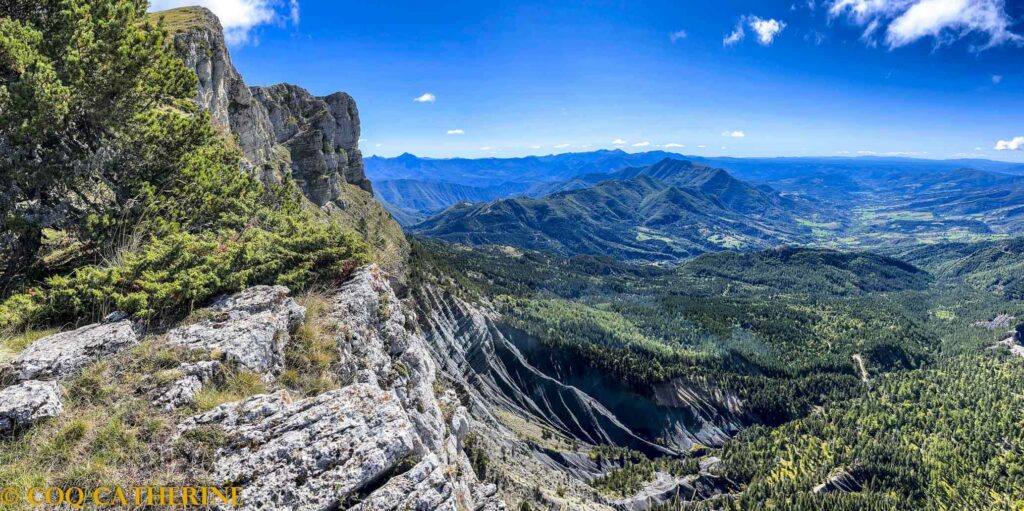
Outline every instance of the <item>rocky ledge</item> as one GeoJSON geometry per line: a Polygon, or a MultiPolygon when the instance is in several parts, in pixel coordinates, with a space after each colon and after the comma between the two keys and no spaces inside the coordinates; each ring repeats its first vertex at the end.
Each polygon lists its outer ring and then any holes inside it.
{"type": "MultiPolygon", "coordinates": [[[[496,487],[478,481],[462,445],[471,422],[452,392],[435,395],[436,370],[422,335],[415,331],[415,319],[394,294],[385,272],[373,265],[360,269],[330,297],[329,319],[337,324],[336,340],[340,364],[340,381],[351,382],[341,388],[298,400],[284,390],[225,404],[179,423],[181,435],[202,428],[214,428],[225,440],[217,451],[210,478],[244,486],[246,498],[242,509],[324,510],[337,509],[394,510],[495,510],[504,508],[496,495],[496,487]]],[[[249,303],[248,313],[264,314],[267,301],[250,297],[267,295],[267,289],[257,289],[219,301],[212,309],[229,315],[208,320],[218,322],[220,331],[246,332],[253,316],[241,313],[249,303]]],[[[185,327],[191,332],[209,329],[209,325],[185,327]]]]}

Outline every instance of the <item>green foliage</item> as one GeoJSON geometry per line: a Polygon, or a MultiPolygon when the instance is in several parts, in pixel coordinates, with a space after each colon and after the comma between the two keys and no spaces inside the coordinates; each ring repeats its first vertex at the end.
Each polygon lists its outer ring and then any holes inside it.
{"type": "MultiPolygon", "coordinates": [[[[95,319],[112,310],[122,310],[149,320],[176,319],[215,295],[257,284],[282,284],[296,289],[342,277],[366,259],[367,247],[338,223],[324,220],[303,208],[300,195],[291,181],[269,190],[241,168],[241,154],[218,135],[205,113],[197,113],[191,99],[195,92],[195,76],[167,49],[164,29],[141,19],[147,3],[134,0],[77,1],[51,0],[46,9],[32,10],[22,19],[3,19],[4,36],[11,40],[11,54],[6,60],[10,79],[0,84],[0,100],[6,97],[0,138],[12,147],[2,169],[15,191],[14,201],[36,200],[36,217],[57,209],[69,211],[56,226],[81,241],[77,269],[38,276],[0,304],[0,327],[95,319]],[[35,98],[50,86],[72,91],[63,103],[41,106],[35,98]],[[34,72],[51,66],[58,71],[44,83],[38,85],[34,72]],[[42,119],[38,108],[68,118],[42,119]],[[38,34],[46,27],[45,42],[38,34]]],[[[35,253],[42,226],[9,209],[0,211],[6,223],[22,225],[17,246],[35,253]]]]}
{"type": "Polygon", "coordinates": [[[716,284],[731,293],[757,291],[773,293],[848,295],[926,288],[931,278],[922,270],[899,260],[874,254],[838,252],[833,250],[784,247],[755,253],[724,252],[704,255],[682,265],[680,272],[698,279],[711,280],[701,284],[710,287],[716,284]]]}
{"type": "Polygon", "coordinates": [[[747,484],[741,496],[726,509],[748,509],[755,506],[794,509],[1019,509],[1024,503],[1020,479],[1024,474],[1024,432],[1020,422],[1024,412],[1024,400],[1019,391],[1024,382],[1024,361],[1006,356],[977,355],[954,358],[935,367],[887,376],[868,394],[830,408],[823,414],[811,416],[774,429],[759,427],[750,429],[724,448],[724,475],[747,484]],[[847,471],[864,489],[858,494],[814,494],[813,487],[825,481],[837,468],[847,471]]]}
{"type": "Polygon", "coordinates": [[[614,498],[622,498],[634,495],[644,488],[646,484],[654,481],[657,473],[664,473],[676,478],[699,473],[699,461],[694,458],[680,458],[660,457],[652,460],[638,452],[625,450],[617,456],[604,453],[596,456],[592,453],[590,458],[597,459],[599,463],[607,462],[618,463],[619,467],[602,476],[592,480],[589,484],[614,498]]]}
{"type": "MultiPolygon", "coordinates": [[[[7,284],[34,266],[41,228],[46,226],[72,230],[86,240],[98,231],[88,225],[110,226],[114,221],[132,225],[141,212],[140,195],[165,180],[173,180],[176,157],[144,158],[151,145],[139,143],[155,132],[154,125],[184,121],[200,127],[209,124],[194,114],[195,76],[167,48],[166,33],[161,27],[140,21],[147,7],[146,0],[13,0],[5,3],[0,18],[0,140],[5,148],[0,158],[0,218],[7,227],[16,225],[17,242],[8,247],[0,279],[0,285],[7,284]]],[[[194,141],[171,137],[159,141],[160,152],[180,153],[194,147],[194,141]]]]}

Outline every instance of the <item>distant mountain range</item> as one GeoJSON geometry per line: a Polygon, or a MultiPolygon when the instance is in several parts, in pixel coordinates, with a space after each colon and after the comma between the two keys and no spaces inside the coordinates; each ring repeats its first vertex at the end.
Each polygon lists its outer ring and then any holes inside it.
{"type": "MultiPolygon", "coordinates": [[[[581,190],[609,180],[620,181],[644,175],[668,186],[699,192],[718,201],[731,214],[746,214],[755,219],[778,215],[773,228],[786,223],[785,236],[753,237],[757,239],[789,239],[791,234],[802,234],[809,228],[814,242],[840,248],[869,249],[922,242],[978,241],[1024,232],[1024,165],[987,160],[933,160],[881,157],[835,158],[717,158],[685,157],[661,151],[631,154],[618,150],[521,158],[455,159],[426,159],[407,154],[397,158],[368,158],[366,172],[378,185],[377,197],[407,229],[421,223],[414,231],[452,237],[457,230],[452,221],[473,211],[464,203],[482,203],[504,198],[533,198],[541,202],[520,201],[520,204],[543,204],[549,194],[581,190]],[[688,172],[656,166],[659,161],[686,158],[691,167],[688,172]],[[451,213],[441,211],[458,204],[451,213]]],[[[691,253],[694,247],[679,247],[667,253],[691,253]]]]}
{"type": "Polygon", "coordinates": [[[586,179],[565,184],[569,189],[538,198],[513,198],[478,204],[459,204],[412,228],[413,232],[449,241],[471,244],[500,244],[547,251],[563,255],[589,254],[610,256],[625,260],[648,261],[678,260],[703,253],[728,249],[749,250],[765,248],[785,243],[806,243],[811,241],[811,229],[800,222],[797,213],[814,214],[811,204],[781,196],[769,188],[759,188],[735,179],[723,170],[679,160],[665,159],[653,165],[623,169],[586,188],[586,179]]]}

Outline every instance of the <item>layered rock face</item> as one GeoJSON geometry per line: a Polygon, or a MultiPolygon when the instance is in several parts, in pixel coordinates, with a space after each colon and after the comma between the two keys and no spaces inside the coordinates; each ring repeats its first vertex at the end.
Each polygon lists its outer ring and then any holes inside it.
{"type": "Polygon", "coordinates": [[[195,71],[199,80],[197,104],[210,112],[214,123],[236,137],[246,160],[264,182],[278,183],[286,173],[292,176],[311,200],[321,206],[340,197],[340,185],[348,183],[370,192],[370,183],[364,175],[362,157],[358,147],[360,129],[358,113],[353,98],[341,92],[324,97],[315,97],[299,86],[284,84],[268,87],[249,88],[231,62],[220,23],[213,13],[202,7],[190,7],[186,10],[191,19],[174,33],[175,49],[186,65],[195,71]]]}
{"type": "MultiPolygon", "coordinates": [[[[216,16],[205,8],[190,8],[198,17],[190,26],[174,35],[175,49],[187,66],[195,71],[199,81],[199,91],[196,100],[199,106],[209,111],[215,125],[235,135],[246,159],[256,168],[263,168],[270,165],[275,156],[274,130],[270,123],[264,106],[254,99],[249,89],[233,65],[227,50],[221,26],[216,16]]],[[[272,172],[265,172],[264,179],[271,179],[272,172]]]]}
{"type": "Polygon", "coordinates": [[[339,186],[344,183],[352,184],[372,193],[371,185],[364,173],[362,156],[358,146],[360,131],[358,111],[354,100],[346,93],[338,92],[325,97],[315,97],[303,88],[288,84],[280,84],[268,87],[253,87],[252,91],[255,98],[265,106],[273,129],[276,142],[287,148],[291,157],[291,174],[311,200],[319,205],[323,205],[339,196],[339,186]]]}

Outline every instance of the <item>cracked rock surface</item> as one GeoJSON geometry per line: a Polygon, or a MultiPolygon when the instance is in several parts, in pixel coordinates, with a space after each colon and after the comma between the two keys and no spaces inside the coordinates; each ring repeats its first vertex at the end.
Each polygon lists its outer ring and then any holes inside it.
{"type": "Polygon", "coordinates": [[[283,286],[254,286],[236,294],[221,298],[203,313],[208,316],[194,324],[172,330],[168,335],[168,342],[196,350],[220,352],[227,359],[259,373],[278,373],[282,367],[284,348],[294,330],[302,323],[306,311],[289,296],[289,289],[283,286]]]}
{"type": "Polygon", "coordinates": [[[106,323],[92,324],[75,330],[58,333],[38,340],[31,344],[4,369],[5,379],[12,379],[16,381],[61,379],[75,375],[83,368],[100,359],[136,345],[140,339],[139,335],[131,321],[123,320],[106,323]]]}
{"type": "Polygon", "coordinates": [[[54,381],[33,381],[28,381],[0,390],[0,435],[7,435],[26,428],[38,421],[45,418],[59,416],[63,411],[60,385],[54,381]]]}

